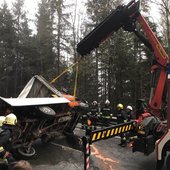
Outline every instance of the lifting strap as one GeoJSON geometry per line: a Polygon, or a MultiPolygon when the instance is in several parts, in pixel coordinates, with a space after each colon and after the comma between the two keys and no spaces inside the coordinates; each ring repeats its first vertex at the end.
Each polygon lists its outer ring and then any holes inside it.
{"type": "Polygon", "coordinates": [[[66,69],[59,75],[52,80],[51,79],[50,84],[55,83],[57,79],[58,79],[64,74],[68,71],[70,70],[68,69],[70,69],[76,65],[78,64],[78,60],[77,62],[73,63],[71,66],[66,69]]]}
{"type": "Polygon", "coordinates": [[[74,83],[74,95],[73,95],[75,100],[76,96],[77,88],[78,79],[78,77],[79,65],[78,67],[79,63],[80,60],[78,60],[78,61],[74,63],[71,65],[66,69],[59,75],[52,80],[51,79],[50,84],[55,83],[57,79],[58,79],[64,74],[70,70],[68,69],[74,68],[72,67],[76,66],[76,75],[74,83]]]}
{"type": "Polygon", "coordinates": [[[77,87],[78,77],[78,70],[79,72],[78,68],[79,70],[79,65],[78,64],[80,63],[76,62],[77,63],[76,68],[76,75],[74,85],[74,98],[76,98],[77,87]]]}

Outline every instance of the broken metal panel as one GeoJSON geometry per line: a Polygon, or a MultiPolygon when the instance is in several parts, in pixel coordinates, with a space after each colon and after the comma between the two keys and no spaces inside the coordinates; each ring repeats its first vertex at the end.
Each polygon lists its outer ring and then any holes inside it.
{"type": "Polygon", "coordinates": [[[37,75],[36,75],[30,79],[30,80],[26,85],[19,95],[18,98],[28,98],[47,97],[51,97],[52,95],[56,95],[58,97],[63,97],[63,96],[57,89],[41,76],[37,75]]]}
{"type": "Polygon", "coordinates": [[[17,106],[15,107],[22,106],[33,106],[44,105],[59,104],[65,104],[71,102],[65,98],[62,97],[58,98],[52,98],[54,97],[48,98],[50,97],[42,98],[6,98],[0,97],[1,100],[5,102],[11,106],[17,106]]]}

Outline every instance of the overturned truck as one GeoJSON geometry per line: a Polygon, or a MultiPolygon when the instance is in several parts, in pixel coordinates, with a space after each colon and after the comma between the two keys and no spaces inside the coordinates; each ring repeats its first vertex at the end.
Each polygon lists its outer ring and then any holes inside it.
{"type": "Polygon", "coordinates": [[[0,97],[1,111],[2,115],[9,113],[9,111],[14,113],[17,117],[18,121],[17,126],[13,129],[12,142],[12,149],[16,151],[21,155],[26,157],[30,157],[34,156],[35,152],[33,145],[34,141],[39,138],[44,142],[48,142],[57,137],[63,135],[73,135],[73,132],[82,113],[88,106],[84,103],[77,100],[71,95],[62,93],[56,89],[53,85],[49,84],[43,77],[37,75],[32,77],[30,81],[26,85],[17,98],[6,98],[0,97]]]}

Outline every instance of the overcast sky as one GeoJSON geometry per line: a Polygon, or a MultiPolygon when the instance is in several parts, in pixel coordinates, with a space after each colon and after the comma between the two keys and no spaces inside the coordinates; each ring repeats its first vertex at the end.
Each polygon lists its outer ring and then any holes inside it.
{"type": "MultiPolygon", "coordinates": [[[[24,7],[24,8],[27,13],[27,17],[32,20],[36,19],[35,18],[35,12],[37,12],[38,8],[38,2],[39,4],[40,0],[25,0],[24,7]]],[[[84,8],[85,10],[84,2],[87,0],[77,0],[78,6],[79,6],[78,9],[77,13],[78,12],[85,13],[85,12],[84,8]]],[[[9,5],[10,9],[12,6],[12,2],[15,2],[15,0],[6,0],[6,1],[9,5]]],[[[35,29],[35,26],[33,21],[31,22],[30,23],[30,27],[33,29],[35,29]]],[[[70,3],[71,2],[77,1],[75,0],[66,0],[70,3]]],[[[0,0],[0,4],[4,3],[3,2],[3,0],[0,0]]]]}
{"type": "MultiPolygon", "coordinates": [[[[38,7],[38,2],[41,0],[25,0],[25,11],[27,11],[27,14],[28,18],[34,20],[35,18],[35,11],[37,11],[38,7]]],[[[152,19],[158,23],[159,21],[159,12],[157,8],[152,6],[150,13],[152,19]]],[[[78,5],[79,5],[79,12],[82,11],[80,12],[85,14],[85,9],[84,2],[86,2],[86,0],[77,0],[78,5]]],[[[16,1],[14,0],[6,0],[6,2],[10,5],[8,6],[12,7],[12,2],[16,1]]],[[[33,30],[35,27],[34,22],[31,22],[30,25],[33,30]]],[[[125,4],[126,4],[131,0],[124,0],[125,4]]],[[[3,0],[0,0],[0,4],[3,3],[3,0]]],[[[72,2],[76,1],[76,0],[71,0],[71,2],[72,2]]],[[[70,2],[70,0],[67,1],[70,2]]]]}

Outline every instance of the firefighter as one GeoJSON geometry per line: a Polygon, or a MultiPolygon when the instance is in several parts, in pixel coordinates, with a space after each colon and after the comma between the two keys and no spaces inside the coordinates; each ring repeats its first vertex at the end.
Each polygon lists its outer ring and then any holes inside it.
{"type": "Polygon", "coordinates": [[[84,111],[81,117],[81,119],[82,129],[86,129],[87,125],[87,119],[89,111],[89,105],[87,101],[84,102],[88,105],[87,111],[86,109],[85,113],[84,111]]]}
{"type": "Polygon", "coordinates": [[[147,108],[147,106],[145,102],[145,99],[138,99],[136,102],[136,119],[137,119],[144,113],[146,108],[147,108]]]}
{"type": "MultiPolygon", "coordinates": [[[[117,123],[120,124],[128,122],[127,121],[127,115],[125,111],[124,112],[124,108],[123,104],[119,103],[117,106],[117,123]]],[[[127,145],[126,138],[126,133],[124,133],[120,135],[121,139],[121,143],[119,145],[123,147],[125,147],[127,145]]]]}
{"type": "Polygon", "coordinates": [[[101,109],[102,115],[102,123],[104,126],[108,126],[109,125],[109,121],[111,117],[112,113],[112,110],[110,106],[110,102],[111,101],[107,100],[106,99],[104,107],[101,109]]]}
{"type": "MultiPolygon", "coordinates": [[[[135,112],[134,114],[132,106],[129,105],[126,107],[127,121],[132,121],[136,119],[135,112]]],[[[134,138],[135,140],[136,136],[132,135],[132,133],[131,132],[127,132],[126,135],[126,137],[128,144],[131,140],[132,142],[134,138]]]]}
{"type": "Polygon", "coordinates": [[[11,150],[11,139],[13,127],[14,129],[17,122],[17,119],[15,115],[12,113],[6,116],[2,126],[0,129],[0,156],[1,160],[3,160],[5,162],[9,164],[10,163],[14,162],[15,160],[10,152],[11,150]]]}
{"type": "Polygon", "coordinates": [[[93,101],[90,107],[91,117],[92,118],[90,118],[92,122],[92,126],[94,126],[94,131],[96,128],[97,122],[97,118],[99,113],[98,102],[97,101],[93,101]]]}
{"type": "Polygon", "coordinates": [[[135,120],[135,118],[136,118],[134,113],[133,110],[132,106],[128,105],[126,108],[126,112],[128,121],[135,120]]]}

